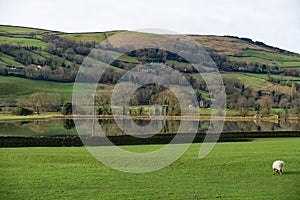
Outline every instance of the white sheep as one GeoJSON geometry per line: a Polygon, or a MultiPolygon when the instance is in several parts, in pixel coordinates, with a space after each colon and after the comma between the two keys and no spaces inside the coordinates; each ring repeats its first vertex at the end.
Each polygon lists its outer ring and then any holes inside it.
{"type": "Polygon", "coordinates": [[[274,160],[272,167],[274,171],[274,174],[279,173],[281,175],[282,175],[284,168],[285,163],[283,161],[279,160],[275,161],[274,160]]]}

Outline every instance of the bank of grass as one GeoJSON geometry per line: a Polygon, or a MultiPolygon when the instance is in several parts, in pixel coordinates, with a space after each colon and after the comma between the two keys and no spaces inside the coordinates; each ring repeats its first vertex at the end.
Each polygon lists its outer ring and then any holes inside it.
{"type": "Polygon", "coordinates": [[[0,53],[0,58],[3,63],[3,66],[8,65],[6,64],[11,65],[17,66],[21,66],[24,65],[20,63],[15,61],[13,57],[9,55],[5,54],[1,52],[0,53]]]}
{"type": "Polygon", "coordinates": [[[4,25],[0,25],[0,33],[7,34],[28,34],[32,33],[37,34],[42,34],[48,32],[53,32],[51,31],[45,30],[43,29],[33,28],[17,26],[4,25]]]}
{"type": "MultiPolygon", "coordinates": [[[[218,143],[208,156],[203,159],[198,158],[200,144],[193,144],[181,158],[169,166],[159,171],[143,174],[132,174],[116,171],[100,163],[83,148],[0,148],[1,157],[0,166],[0,191],[2,199],[122,199],[212,199],[216,198],[233,199],[297,199],[300,194],[299,184],[300,172],[300,154],[299,150],[300,138],[280,138],[278,139],[262,139],[252,142],[218,143]],[[272,161],[282,159],[286,162],[285,173],[281,176],[272,174],[272,161]]],[[[139,152],[148,152],[162,147],[159,145],[122,146],[128,151],[139,152]]]]}
{"type": "Polygon", "coordinates": [[[247,63],[254,62],[259,62],[268,65],[272,66],[287,67],[300,67],[300,57],[295,55],[287,55],[263,50],[253,49],[244,49],[243,52],[243,56],[229,56],[229,59],[235,61],[242,61],[247,63]]]}
{"type": "Polygon", "coordinates": [[[30,46],[34,46],[44,48],[46,47],[46,43],[42,41],[37,39],[25,38],[17,38],[2,36],[0,36],[0,44],[5,44],[5,43],[13,45],[30,46]]]}
{"type": "Polygon", "coordinates": [[[0,90],[0,103],[2,99],[7,99],[11,98],[14,99],[18,99],[23,97],[27,97],[31,94],[36,92],[53,93],[58,93],[62,95],[62,97],[66,99],[71,98],[73,90],[73,83],[62,83],[46,81],[36,80],[32,80],[21,78],[16,77],[0,76],[0,84],[3,89],[0,90]]]}
{"type": "MultiPolygon", "coordinates": [[[[287,76],[277,75],[271,74],[273,75],[270,75],[271,78],[280,79],[278,80],[285,81],[300,81],[300,78],[298,77],[287,76]]],[[[263,74],[247,73],[240,73],[242,74],[250,76],[259,78],[267,80],[269,79],[269,75],[267,74],[263,74]]]]}
{"type": "Polygon", "coordinates": [[[79,33],[65,33],[59,34],[59,36],[70,39],[74,40],[78,42],[94,42],[97,44],[103,41],[108,37],[112,36],[118,33],[123,32],[121,31],[109,31],[107,32],[97,32],[79,33]]]}
{"type": "Polygon", "coordinates": [[[6,114],[0,113],[0,121],[3,120],[18,120],[35,119],[47,119],[59,117],[63,117],[65,116],[58,112],[49,112],[45,113],[42,113],[38,115],[36,113],[35,115],[21,116],[9,114],[6,114]]]}
{"type": "Polygon", "coordinates": [[[240,80],[244,83],[246,87],[249,87],[255,90],[260,90],[265,89],[271,86],[272,86],[272,84],[266,80],[263,79],[259,77],[251,76],[246,75],[241,73],[225,73],[221,74],[222,78],[236,78],[240,80]]]}

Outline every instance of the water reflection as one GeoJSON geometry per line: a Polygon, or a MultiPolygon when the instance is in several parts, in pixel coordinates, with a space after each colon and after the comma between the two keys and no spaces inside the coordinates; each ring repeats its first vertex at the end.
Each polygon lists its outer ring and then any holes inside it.
{"type": "MultiPolygon", "coordinates": [[[[8,121],[0,122],[0,136],[54,136],[75,135],[77,134],[75,126],[73,119],[49,119],[47,120],[28,120],[22,121],[18,120],[14,121],[8,121]]],[[[249,121],[226,121],[223,128],[223,132],[245,132],[268,131],[300,131],[300,121],[279,121],[279,123],[268,122],[264,121],[259,122],[249,121]]],[[[112,119],[99,119],[98,122],[106,135],[110,136],[121,135],[127,134],[117,126],[116,122],[112,119]]],[[[158,133],[176,133],[180,125],[180,121],[174,120],[167,120],[164,124],[163,121],[158,120],[153,123],[163,127],[158,133]]],[[[149,120],[138,120],[130,121],[126,119],[123,119],[122,122],[124,126],[127,131],[134,125],[130,123],[134,123],[140,126],[145,126],[149,124],[149,120]]],[[[199,121],[198,133],[205,132],[209,126],[210,121],[199,121]]],[[[92,120],[86,119],[81,122],[85,122],[86,120],[90,121],[92,120]]]]}

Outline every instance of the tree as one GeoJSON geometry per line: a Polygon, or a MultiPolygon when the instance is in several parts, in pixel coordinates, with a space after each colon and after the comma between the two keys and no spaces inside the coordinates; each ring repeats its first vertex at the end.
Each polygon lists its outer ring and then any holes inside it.
{"type": "Polygon", "coordinates": [[[38,93],[33,93],[29,98],[29,102],[31,105],[31,106],[37,114],[41,114],[40,113],[42,109],[41,109],[44,102],[43,101],[44,99],[42,93],[36,92],[38,93]]]}
{"type": "Polygon", "coordinates": [[[270,111],[274,103],[273,100],[274,99],[270,96],[264,96],[264,97],[258,100],[259,108],[259,113],[263,115],[267,115],[270,114],[270,111]]]}
{"type": "Polygon", "coordinates": [[[72,103],[70,102],[66,102],[63,106],[61,112],[63,115],[71,115],[72,113],[72,103]]]}
{"type": "Polygon", "coordinates": [[[295,114],[299,115],[300,113],[300,99],[296,99],[292,101],[292,113],[295,114]]]}
{"type": "Polygon", "coordinates": [[[279,103],[278,106],[279,108],[283,108],[286,109],[287,108],[289,103],[289,99],[285,98],[282,98],[279,103]]]}
{"type": "Polygon", "coordinates": [[[96,105],[98,105],[99,106],[98,111],[98,115],[111,115],[112,113],[111,106],[110,108],[111,100],[111,94],[107,92],[98,92],[96,98],[96,105]]]}
{"type": "Polygon", "coordinates": [[[144,115],[144,108],[141,106],[138,110],[138,112],[140,116],[144,115]]]}
{"type": "Polygon", "coordinates": [[[244,97],[243,96],[239,98],[238,101],[238,106],[240,114],[244,117],[248,114],[249,110],[248,104],[248,100],[244,97]]]}
{"type": "Polygon", "coordinates": [[[63,127],[67,130],[71,130],[71,129],[75,128],[75,124],[73,119],[63,119],[63,127]]]}
{"type": "Polygon", "coordinates": [[[33,113],[33,111],[23,107],[18,107],[14,109],[12,113],[15,115],[25,116],[30,115],[34,114],[33,113]]]}

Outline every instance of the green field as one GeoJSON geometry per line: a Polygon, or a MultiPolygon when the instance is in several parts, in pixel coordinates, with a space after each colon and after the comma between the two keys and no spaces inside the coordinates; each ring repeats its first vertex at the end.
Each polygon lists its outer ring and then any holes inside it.
{"type": "MultiPolygon", "coordinates": [[[[240,116],[240,114],[239,110],[229,109],[226,110],[226,115],[229,116],[240,116]]],[[[212,109],[208,108],[200,108],[200,116],[203,115],[211,115],[211,113],[212,109]]],[[[251,116],[255,115],[256,113],[256,111],[252,110],[250,111],[249,111],[248,115],[251,116]]]]}
{"type": "MultiPolygon", "coordinates": [[[[300,82],[300,78],[298,77],[287,76],[275,75],[274,74],[270,75],[271,78],[280,79],[278,80],[285,81],[289,81],[300,82]]],[[[262,74],[246,73],[242,73],[242,74],[254,77],[260,78],[266,80],[270,79],[269,78],[268,74],[262,74]]]]}
{"type": "Polygon", "coordinates": [[[220,75],[222,75],[222,78],[236,78],[240,80],[244,83],[246,87],[249,87],[253,89],[263,89],[272,85],[271,83],[261,78],[253,76],[249,76],[241,73],[225,73],[220,75]]]}
{"type": "Polygon", "coordinates": [[[61,36],[65,38],[71,39],[81,42],[92,42],[94,41],[101,42],[105,40],[105,36],[103,32],[99,33],[72,33],[62,34],[58,35],[61,36]]]}
{"type": "Polygon", "coordinates": [[[100,42],[104,41],[106,38],[107,37],[113,36],[113,35],[123,31],[110,31],[108,32],[98,32],[80,33],[69,33],[57,34],[60,36],[70,39],[72,39],[79,42],[93,42],[95,41],[99,43],[100,42]]]}
{"type": "Polygon", "coordinates": [[[62,95],[62,97],[67,98],[71,98],[73,90],[73,83],[62,83],[45,81],[33,80],[25,79],[21,78],[13,77],[0,76],[0,82],[1,88],[6,88],[0,90],[0,102],[4,99],[12,98],[17,99],[24,97],[26,97],[33,93],[37,92],[54,93],[58,93],[62,95]]]}
{"type": "Polygon", "coordinates": [[[7,65],[7,64],[9,65],[18,66],[22,66],[24,65],[14,60],[14,57],[11,56],[4,53],[0,52],[0,61],[4,62],[3,63],[2,65],[7,65]]]}
{"type": "Polygon", "coordinates": [[[52,112],[46,113],[48,112],[37,115],[33,115],[23,116],[8,114],[0,114],[0,120],[22,120],[39,119],[48,119],[57,117],[61,117],[64,116],[60,113],[52,112]]]}
{"type": "MultiPolygon", "coordinates": [[[[134,199],[212,199],[216,198],[233,199],[298,199],[300,194],[300,170],[299,166],[300,160],[300,138],[282,138],[280,139],[261,139],[254,142],[218,143],[210,154],[205,159],[198,159],[198,152],[201,144],[193,144],[181,158],[169,166],[159,171],[143,174],[131,174],[118,171],[109,168],[100,163],[83,148],[4,148],[0,149],[1,155],[1,170],[0,191],[2,199],[134,199]],[[272,161],[282,159],[286,162],[285,173],[281,176],[272,174],[272,161]]],[[[162,146],[158,145],[148,145],[144,146],[128,146],[123,148],[130,151],[140,152],[151,151],[162,146]]]]}
{"type": "Polygon", "coordinates": [[[15,45],[19,46],[17,45],[24,46],[34,46],[38,47],[45,48],[46,44],[46,43],[41,41],[41,40],[36,39],[22,38],[18,38],[8,37],[0,36],[0,43],[7,43],[11,45],[15,45]]]}
{"type": "Polygon", "coordinates": [[[247,50],[243,50],[243,56],[229,56],[230,60],[237,61],[243,61],[247,63],[254,62],[258,62],[269,65],[273,66],[286,67],[300,67],[300,57],[298,56],[287,55],[271,52],[259,50],[249,49],[245,49],[247,50]]]}
{"type": "Polygon", "coordinates": [[[16,26],[0,25],[0,33],[9,34],[27,34],[31,33],[40,34],[48,32],[53,32],[51,31],[50,31],[42,29],[32,28],[16,26]]]}

